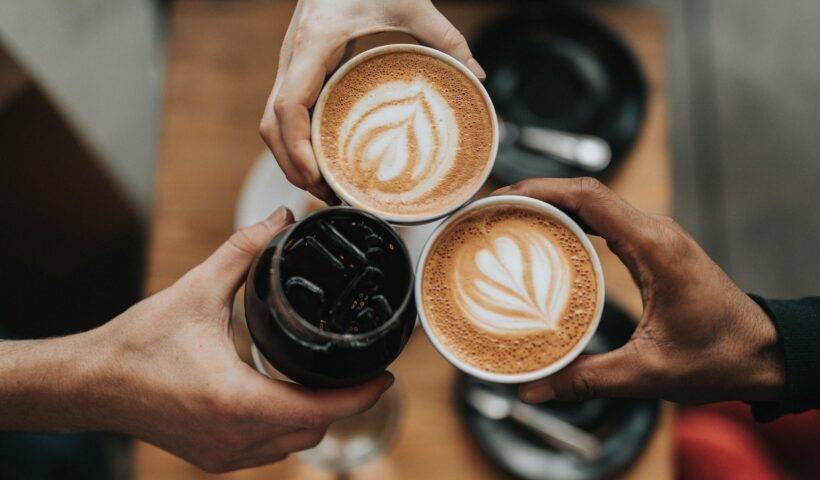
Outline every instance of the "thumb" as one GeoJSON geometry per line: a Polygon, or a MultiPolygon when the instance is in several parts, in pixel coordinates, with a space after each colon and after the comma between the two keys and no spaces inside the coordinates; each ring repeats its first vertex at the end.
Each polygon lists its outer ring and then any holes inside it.
{"type": "Polygon", "coordinates": [[[528,403],[539,403],[552,400],[567,401],[578,401],[602,397],[631,397],[644,390],[641,384],[643,378],[638,360],[624,346],[614,351],[602,354],[581,356],[564,369],[546,378],[522,385],[519,389],[519,398],[528,403]]]}
{"type": "Polygon", "coordinates": [[[465,38],[452,24],[448,19],[431,4],[426,12],[412,18],[408,25],[409,33],[422,43],[452,56],[463,64],[480,80],[484,80],[486,75],[483,69],[473,57],[465,38]]]}
{"type": "Polygon", "coordinates": [[[253,225],[238,230],[207,259],[190,273],[202,279],[206,283],[218,289],[217,294],[226,299],[232,298],[255,258],[265,249],[272,238],[285,227],[293,222],[293,214],[285,206],[280,206],[266,219],[253,225]]]}

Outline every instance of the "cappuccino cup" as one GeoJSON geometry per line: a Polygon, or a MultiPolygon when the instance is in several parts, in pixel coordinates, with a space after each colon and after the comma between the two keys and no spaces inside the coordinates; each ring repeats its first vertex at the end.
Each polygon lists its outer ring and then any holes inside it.
{"type": "Polygon", "coordinates": [[[397,225],[413,225],[431,222],[448,215],[468,202],[485,182],[493,166],[498,146],[498,127],[496,114],[488,94],[475,75],[454,58],[431,48],[409,44],[394,44],[371,49],[355,56],[336,71],[326,83],[317,100],[311,120],[312,145],[320,172],[330,187],[342,201],[397,225]]]}
{"type": "Polygon", "coordinates": [[[572,219],[554,206],[529,197],[505,195],[485,198],[471,203],[448,218],[430,236],[421,254],[416,271],[415,294],[419,319],[429,339],[441,355],[465,373],[486,381],[498,383],[523,383],[549,376],[572,362],[586,347],[598,326],[604,303],[604,280],[600,261],[588,237],[572,219]]]}

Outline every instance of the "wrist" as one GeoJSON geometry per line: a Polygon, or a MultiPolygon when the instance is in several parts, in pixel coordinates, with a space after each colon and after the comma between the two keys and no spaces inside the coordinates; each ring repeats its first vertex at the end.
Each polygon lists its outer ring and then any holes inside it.
{"type": "Polygon", "coordinates": [[[7,341],[0,343],[0,430],[72,432],[93,429],[88,417],[89,410],[83,399],[87,397],[88,371],[86,357],[94,354],[84,348],[86,333],[57,338],[36,340],[7,341]]]}
{"type": "Polygon", "coordinates": [[[745,317],[743,323],[748,325],[748,342],[750,362],[746,369],[753,388],[751,395],[747,400],[758,400],[773,401],[781,398],[785,382],[785,373],[783,353],[776,328],[769,315],[756,301],[748,297],[748,303],[742,314],[745,317]]]}

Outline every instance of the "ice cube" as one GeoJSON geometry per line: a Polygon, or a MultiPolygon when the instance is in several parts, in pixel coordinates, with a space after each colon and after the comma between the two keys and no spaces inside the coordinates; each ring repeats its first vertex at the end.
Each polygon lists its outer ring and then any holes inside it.
{"type": "MultiPolygon", "coordinates": [[[[319,228],[323,233],[325,238],[334,244],[339,250],[337,257],[341,262],[345,263],[345,256],[350,257],[350,261],[354,259],[361,263],[367,262],[365,253],[332,225],[328,222],[320,221],[318,223],[319,228]]],[[[355,266],[351,263],[351,267],[355,266]]]]}
{"type": "Polygon", "coordinates": [[[344,330],[357,313],[368,306],[368,299],[374,294],[378,293],[379,283],[384,283],[384,275],[378,268],[371,266],[367,266],[354,277],[337,297],[330,308],[328,318],[329,323],[340,329],[344,330]]]}
{"type": "Polygon", "coordinates": [[[305,317],[311,319],[316,319],[320,317],[326,302],[326,298],[324,290],[313,282],[303,277],[296,276],[288,279],[284,284],[285,290],[285,294],[292,306],[305,317]]]}
{"type": "Polygon", "coordinates": [[[318,256],[317,258],[324,261],[335,270],[344,271],[346,266],[314,236],[310,235],[295,241],[288,249],[288,255],[294,255],[298,254],[300,249],[309,249],[318,256]]]}

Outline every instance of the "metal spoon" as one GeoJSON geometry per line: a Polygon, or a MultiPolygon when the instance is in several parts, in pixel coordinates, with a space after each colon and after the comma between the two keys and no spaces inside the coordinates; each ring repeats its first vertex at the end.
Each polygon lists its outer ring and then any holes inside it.
{"type": "Polygon", "coordinates": [[[611,160],[611,150],[608,144],[601,138],[589,135],[578,134],[529,125],[519,125],[499,118],[501,142],[511,144],[519,144],[524,147],[544,154],[548,154],[566,164],[591,172],[598,172],[607,167],[611,160]]]}
{"type": "Polygon", "coordinates": [[[601,455],[601,443],[595,436],[553,415],[538,409],[533,406],[505,396],[486,388],[469,388],[466,394],[466,401],[482,415],[493,420],[499,420],[510,418],[539,434],[550,445],[560,450],[572,453],[589,462],[597,460],[601,455]]]}

